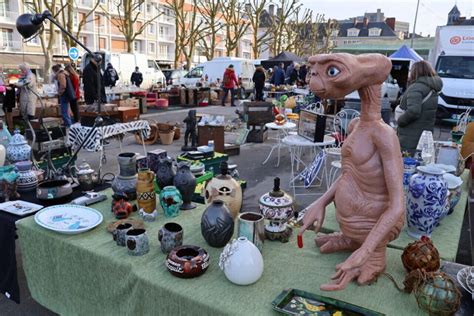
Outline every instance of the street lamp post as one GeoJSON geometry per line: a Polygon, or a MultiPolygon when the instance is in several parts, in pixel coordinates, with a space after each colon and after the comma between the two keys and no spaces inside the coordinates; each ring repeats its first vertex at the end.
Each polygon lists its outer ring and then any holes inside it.
{"type": "Polygon", "coordinates": [[[420,0],[418,0],[417,3],[416,11],[415,16],[413,29],[412,34],[410,47],[413,48],[415,34],[417,19],[419,6],[420,0]]]}

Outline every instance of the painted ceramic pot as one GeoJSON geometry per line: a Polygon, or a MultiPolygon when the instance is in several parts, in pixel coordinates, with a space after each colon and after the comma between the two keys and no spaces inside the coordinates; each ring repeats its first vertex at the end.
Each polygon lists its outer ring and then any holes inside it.
{"type": "Polygon", "coordinates": [[[49,180],[41,183],[37,186],[36,195],[39,200],[48,201],[56,201],[61,199],[66,198],[72,194],[72,189],[71,185],[68,180],[49,180]]]}
{"type": "Polygon", "coordinates": [[[113,195],[112,196],[112,209],[111,209],[117,219],[124,219],[128,217],[133,212],[137,210],[136,206],[131,204],[126,194],[118,192],[113,195]]]}
{"type": "Polygon", "coordinates": [[[156,181],[160,189],[162,189],[167,186],[171,186],[173,185],[173,181],[176,174],[176,170],[173,164],[173,162],[171,158],[168,157],[163,159],[158,159],[158,161],[156,164],[156,181]]]}
{"type": "Polygon", "coordinates": [[[118,246],[126,246],[126,233],[131,229],[133,229],[132,224],[128,223],[122,223],[124,224],[119,224],[113,232],[113,238],[118,246]]]}
{"type": "Polygon", "coordinates": [[[25,192],[32,191],[36,190],[38,184],[38,180],[35,173],[31,169],[32,165],[32,161],[23,161],[15,163],[15,166],[18,171],[17,186],[17,192],[25,192]]]}
{"type": "Polygon", "coordinates": [[[264,230],[264,216],[261,214],[250,212],[246,212],[239,215],[238,222],[238,237],[246,237],[250,241],[262,252],[263,245],[265,237],[264,230]]]}
{"type": "Polygon", "coordinates": [[[404,169],[403,178],[403,183],[405,194],[408,191],[409,183],[411,176],[416,173],[416,168],[419,164],[417,160],[413,158],[409,157],[404,157],[406,158],[403,158],[404,169]]]}
{"type": "Polygon", "coordinates": [[[179,215],[180,206],[182,205],[182,198],[180,193],[176,187],[172,186],[166,186],[160,193],[159,197],[159,201],[162,208],[166,217],[175,217],[179,215]]]}
{"type": "Polygon", "coordinates": [[[224,273],[228,280],[237,285],[249,285],[254,283],[259,280],[263,273],[264,265],[262,255],[256,246],[244,237],[240,237],[235,239],[226,246],[220,256],[219,265],[220,269],[224,271],[224,273]]]}
{"type": "Polygon", "coordinates": [[[267,193],[260,197],[259,202],[260,211],[269,222],[265,227],[266,230],[273,233],[279,233],[284,232],[287,228],[287,223],[289,219],[293,214],[293,198],[289,195],[280,189],[280,180],[277,176],[274,180],[274,186],[273,191],[267,193]]]}
{"type": "Polygon", "coordinates": [[[234,220],[224,202],[220,200],[214,200],[206,209],[202,215],[201,222],[201,231],[204,238],[211,247],[222,247],[226,245],[232,237],[234,230],[234,220]]]}
{"type": "Polygon", "coordinates": [[[156,208],[156,194],[154,188],[154,180],[155,176],[153,172],[148,169],[142,169],[138,172],[136,189],[137,195],[137,199],[138,207],[146,213],[152,214],[151,213],[155,212],[156,208]]]}
{"type": "Polygon", "coordinates": [[[462,191],[462,185],[463,181],[461,178],[449,173],[446,173],[442,175],[447,184],[449,192],[448,201],[449,199],[449,208],[448,215],[450,215],[453,211],[460,199],[462,191]]]}
{"type": "Polygon", "coordinates": [[[226,205],[229,209],[234,219],[238,216],[241,209],[242,203],[242,190],[240,185],[233,177],[228,174],[228,166],[227,162],[221,162],[221,174],[213,178],[207,185],[205,191],[205,200],[206,204],[210,204],[213,200],[218,199],[224,201],[226,205]]]}
{"type": "Polygon", "coordinates": [[[184,235],[183,229],[179,224],[170,222],[172,223],[167,223],[159,230],[158,235],[158,239],[160,243],[160,248],[163,253],[169,253],[173,249],[177,247],[182,246],[183,240],[183,233],[184,235]]]}
{"type": "Polygon", "coordinates": [[[18,162],[23,161],[30,160],[31,156],[31,146],[28,145],[23,135],[21,135],[19,130],[15,130],[14,134],[7,148],[7,158],[12,164],[18,162]]]}
{"type": "Polygon", "coordinates": [[[192,278],[197,277],[205,273],[208,268],[210,261],[208,253],[202,248],[195,246],[189,245],[185,245],[172,249],[168,255],[165,264],[169,272],[175,276],[182,278],[192,278]]]}
{"type": "Polygon", "coordinates": [[[178,170],[174,179],[174,186],[180,191],[183,201],[183,203],[180,208],[182,210],[188,210],[193,209],[197,206],[192,202],[192,198],[195,191],[196,185],[196,179],[190,170],[190,164],[186,162],[180,162],[178,166],[178,170]]]}
{"type": "Polygon", "coordinates": [[[114,181],[112,183],[112,188],[115,193],[120,192],[126,193],[130,200],[136,200],[136,186],[137,182],[136,161],[136,153],[122,153],[118,155],[119,169],[119,175],[115,177],[114,181]]]}
{"type": "Polygon", "coordinates": [[[132,229],[126,232],[126,243],[129,254],[135,256],[140,256],[145,254],[149,252],[149,240],[145,229],[132,229]]]}
{"type": "Polygon", "coordinates": [[[437,225],[442,217],[448,210],[448,201],[447,199],[448,191],[446,182],[443,177],[444,171],[435,167],[427,166],[417,167],[417,173],[410,178],[409,188],[407,196],[407,216],[408,234],[412,237],[418,239],[422,236],[426,236],[430,237],[433,230],[437,225]]]}

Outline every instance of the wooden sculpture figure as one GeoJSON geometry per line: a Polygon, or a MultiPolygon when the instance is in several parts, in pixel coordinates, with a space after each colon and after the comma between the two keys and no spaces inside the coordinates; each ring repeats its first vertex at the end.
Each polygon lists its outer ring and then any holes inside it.
{"type": "Polygon", "coordinates": [[[310,89],[320,97],[339,99],[355,90],[359,93],[361,100],[361,117],[352,121],[349,127],[350,135],[344,142],[341,150],[342,162],[341,174],[325,194],[309,206],[299,234],[314,224],[316,234],[323,224],[326,206],[334,201],[336,208],[336,216],[341,232],[325,235],[318,235],[315,241],[321,253],[330,253],[338,251],[353,251],[346,261],[337,265],[335,274],[331,278],[333,283],[321,285],[320,289],[330,291],[344,289],[350,281],[356,279],[359,284],[371,283],[384,271],[386,264],[385,254],[387,244],[398,236],[404,222],[404,197],[402,184],[403,172],[402,160],[399,142],[395,131],[381,119],[381,85],[390,73],[391,63],[389,59],[379,54],[356,55],[339,53],[335,54],[314,56],[309,59],[311,66],[310,89]]]}

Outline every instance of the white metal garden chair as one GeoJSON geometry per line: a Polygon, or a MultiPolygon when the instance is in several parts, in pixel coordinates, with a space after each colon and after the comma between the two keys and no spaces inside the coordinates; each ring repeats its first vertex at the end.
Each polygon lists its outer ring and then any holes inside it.
{"type": "Polygon", "coordinates": [[[465,133],[466,131],[467,126],[470,121],[470,115],[471,109],[468,109],[459,116],[456,127],[455,129],[460,132],[461,132],[465,133]]]}
{"type": "Polygon", "coordinates": [[[344,141],[347,137],[349,133],[349,126],[351,121],[355,118],[359,117],[360,115],[359,111],[352,109],[343,109],[335,115],[333,123],[334,128],[334,132],[336,136],[337,142],[335,146],[326,149],[326,154],[339,157],[339,159],[333,160],[331,163],[331,168],[329,173],[328,182],[329,180],[328,186],[330,186],[334,181],[338,173],[341,168],[341,148],[344,141]]]}

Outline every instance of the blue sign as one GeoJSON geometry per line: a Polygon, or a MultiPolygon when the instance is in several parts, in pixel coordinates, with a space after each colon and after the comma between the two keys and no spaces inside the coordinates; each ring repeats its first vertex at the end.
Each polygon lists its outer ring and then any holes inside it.
{"type": "Polygon", "coordinates": [[[68,54],[69,58],[70,58],[75,61],[79,58],[79,50],[75,47],[71,47],[69,50],[68,54]]]}

